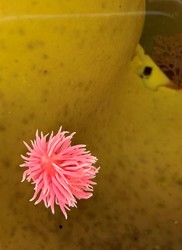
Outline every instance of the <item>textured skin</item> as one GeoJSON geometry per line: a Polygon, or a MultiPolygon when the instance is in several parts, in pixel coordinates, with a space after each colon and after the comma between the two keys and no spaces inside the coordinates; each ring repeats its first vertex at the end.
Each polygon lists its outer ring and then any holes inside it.
{"type": "Polygon", "coordinates": [[[124,218],[131,224],[130,214],[119,207],[127,203],[127,197],[117,192],[123,184],[120,178],[124,179],[126,175],[122,172],[117,160],[121,160],[120,153],[117,143],[123,140],[114,131],[116,125],[120,128],[123,121],[117,118],[114,110],[124,106],[118,102],[125,98],[121,95],[117,96],[119,86],[130,85],[135,79],[135,69],[132,65],[133,74],[131,77],[127,67],[140,37],[143,25],[143,15],[138,15],[137,11],[144,11],[144,1],[140,0],[130,1],[86,1],[63,1],[62,5],[58,6],[61,1],[25,1],[12,1],[0,0],[0,136],[1,142],[0,159],[1,163],[0,172],[0,195],[1,199],[0,208],[0,249],[17,250],[17,249],[36,250],[44,249],[51,250],[66,249],[71,250],[94,249],[120,249],[124,241],[130,242],[129,230],[123,223],[124,218]],[[58,208],[55,217],[42,205],[36,207],[28,201],[33,193],[33,186],[20,182],[22,177],[22,170],[18,167],[22,162],[20,155],[26,151],[22,141],[33,139],[36,129],[45,133],[57,130],[63,124],[63,129],[72,132],[76,130],[75,143],[82,143],[87,145],[94,155],[99,157],[98,165],[102,167],[98,179],[93,198],[87,201],[80,201],[77,209],[71,209],[67,223],[58,208]],[[127,14],[123,16],[86,16],[85,13],[106,13],[114,12],[127,14]],[[64,8],[66,13],[77,12],[84,13],[83,17],[57,16],[64,8]],[[58,227],[63,224],[62,230],[58,227]],[[120,77],[115,80],[118,73],[120,77]]]}

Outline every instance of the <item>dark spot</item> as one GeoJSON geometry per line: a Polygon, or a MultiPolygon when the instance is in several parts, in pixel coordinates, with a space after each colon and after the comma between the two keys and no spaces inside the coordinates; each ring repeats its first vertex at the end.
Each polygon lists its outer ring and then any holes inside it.
{"type": "Polygon", "coordinates": [[[29,114],[29,118],[32,119],[36,118],[35,117],[35,112],[34,114],[33,112],[29,114]]]}
{"type": "Polygon", "coordinates": [[[78,88],[82,88],[83,85],[84,87],[84,83],[83,82],[79,82],[75,84],[75,87],[78,88]]]}
{"type": "Polygon", "coordinates": [[[2,124],[0,124],[0,132],[4,132],[6,129],[6,127],[2,124]]]}
{"type": "Polygon", "coordinates": [[[12,76],[13,78],[17,78],[19,76],[17,72],[13,73],[12,76]]]}
{"type": "Polygon", "coordinates": [[[24,197],[24,193],[17,191],[17,193],[16,191],[14,195],[17,200],[19,199],[20,200],[24,197]]]}
{"type": "Polygon", "coordinates": [[[27,118],[23,118],[22,121],[23,124],[27,125],[28,123],[28,119],[27,118]]]}
{"type": "Polygon", "coordinates": [[[160,183],[165,183],[166,179],[166,177],[165,176],[161,176],[156,180],[160,183]]]}
{"type": "Polygon", "coordinates": [[[49,100],[45,97],[42,98],[42,103],[45,103],[49,100]]]}
{"type": "Polygon", "coordinates": [[[18,32],[21,36],[25,35],[25,30],[21,28],[19,28],[18,32]]]}
{"type": "Polygon", "coordinates": [[[140,74],[140,78],[144,78],[142,74],[140,74]]]}
{"type": "Polygon", "coordinates": [[[166,206],[164,201],[159,201],[157,204],[158,207],[161,208],[165,208],[166,206]]]}
{"type": "Polygon", "coordinates": [[[137,241],[139,240],[140,233],[139,232],[136,228],[131,235],[132,240],[137,241]]]}
{"type": "Polygon", "coordinates": [[[102,9],[106,9],[106,3],[104,1],[102,4],[102,9]]]}
{"type": "Polygon", "coordinates": [[[28,49],[30,49],[30,50],[34,48],[34,45],[33,44],[29,42],[27,45],[28,49]]]}
{"type": "Polygon", "coordinates": [[[182,186],[182,178],[180,179],[178,179],[177,182],[178,185],[182,186]]]}
{"type": "Polygon", "coordinates": [[[89,84],[86,84],[84,88],[84,91],[87,92],[89,90],[90,86],[89,84]]]}
{"type": "Polygon", "coordinates": [[[48,55],[47,54],[43,54],[42,57],[43,59],[47,59],[48,57],[48,55]]]}
{"type": "Polygon", "coordinates": [[[44,42],[42,41],[36,40],[38,41],[35,41],[31,42],[31,41],[27,43],[27,45],[28,49],[33,50],[31,49],[36,49],[41,47],[44,46],[44,42]]]}
{"type": "Polygon", "coordinates": [[[61,68],[64,67],[64,63],[62,62],[60,62],[60,66],[61,68]]]}
{"type": "Polygon", "coordinates": [[[148,66],[144,68],[143,75],[146,76],[150,76],[152,72],[153,69],[151,69],[153,68],[148,66]]]}
{"type": "Polygon", "coordinates": [[[60,229],[64,228],[63,227],[60,223],[59,228],[60,229]]]}
{"type": "Polygon", "coordinates": [[[95,218],[95,214],[91,212],[88,212],[88,217],[92,219],[95,218]]]}
{"type": "Polygon", "coordinates": [[[34,113],[30,113],[29,116],[25,117],[22,119],[22,123],[26,125],[27,123],[28,125],[29,121],[35,118],[35,114],[34,113]]]}
{"type": "Polygon", "coordinates": [[[16,232],[16,228],[15,227],[11,227],[10,236],[11,238],[14,237],[14,236],[16,232]]]}
{"type": "Polygon", "coordinates": [[[46,74],[49,72],[46,70],[44,70],[43,73],[46,74]]]}
{"type": "Polygon", "coordinates": [[[2,164],[6,167],[10,167],[10,165],[11,165],[9,160],[5,158],[6,159],[2,159],[2,164]]]}
{"type": "Polygon", "coordinates": [[[139,159],[140,163],[145,164],[147,164],[147,159],[146,159],[142,157],[140,158],[139,159]]]}

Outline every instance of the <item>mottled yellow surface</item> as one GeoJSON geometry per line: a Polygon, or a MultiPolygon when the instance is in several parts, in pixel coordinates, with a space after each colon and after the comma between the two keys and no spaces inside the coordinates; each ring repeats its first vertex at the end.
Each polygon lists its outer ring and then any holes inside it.
{"type": "MultiPolygon", "coordinates": [[[[182,227],[182,203],[181,199],[182,183],[182,156],[181,152],[182,144],[182,138],[179,133],[182,127],[181,112],[181,97],[182,93],[162,87],[157,91],[152,91],[146,88],[143,83],[131,71],[132,65],[127,69],[129,74],[125,76],[121,79],[129,84],[122,84],[120,76],[115,80],[110,93],[110,103],[104,108],[95,112],[93,117],[97,115],[97,125],[93,124],[92,131],[95,137],[90,140],[93,146],[97,137],[98,142],[95,152],[99,152],[98,156],[102,161],[102,165],[109,169],[102,168],[98,179],[102,188],[99,185],[96,192],[102,199],[102,203],[99,204],[98,210],[105,208],[103,214],[106,213],[105,218],[101,217],[97,226],[103,233],[105,228],[109,228],[110,232],[110,236],[105,236],[103,245],[108,249],[148,249],[146,250],[161,249],[180,250],[182,245],[182,239],[181,235],[182,227]],[[102,133],[100,130],[100,125],[102,128],[102,133]],[[99,147],[102,143],[103,147],[99,147]]],[[[138,61],[134,59],[133,68],[138,61]]],[[[97,240],[100,236],[96,235],[97,240]]]]}
{"type": "Polygon", "coordinates": [[[60,249],[71,250],[99,249],[114,250],[181,250],[182,242],[181,232],[182,215],[181,211],[182,203],[181,195],[182,185],[181,157],[182,140],[180,133],[182,126],[181,92],[179,92],[162,87],[157,91],[148,90],[137,75],[138,58],[131,61],[142,30],[143,18],[140,14],[123,16],[109,15],[100,16],[96,15],[86,16],[85,13],[106,12],[131,13],[144,10],[144,1],[115,1],[111,6],[111,2],[99,1],[92,5],[93,1],[77,1],[78,5],[73,1],[58,1],[44,1],[44,5],[39,1],[31,1],[26,5],[24,1],[10,1],[0,0],[0,7],[0,137],[1,141],[0,158],[0,250],[34,249],[56,250],[60,249]],[[93,198],[86,201],[80,201],[77,208],[70,210],[67,222],[57,207],[55,216],[42,204],[35,206],[28,201],[33,192],[33,186],[27,183],[20,183],[22,171],[18,166],[21,162],[20,154],[26,152],[22,141],[33,139],[36,128],[45,132],[56,131],[61,124],[65,130],[77,131],[75,142],[87,144],[92,153],[98,157],[101,168],[93,198]],[[81,17],[68,15],[60,16],[59,13],[74,13],[84,13],[81,17]]]}
{"type": "Polygon", "coordinates": [[[27,3],[21,1],[15,7],[15,1],[1,1],[0,38],[0,137],[1,141],[0,162],[0,249],[17,250],[17,249],[54,250],[62,249],[69,250],[103,250],[181,250],[182,242],[181,233],[182,229],[181,196],[182,185],[181,157],[182,140],[180,133],[182,126],[181,93],[162,87],[157,91],[152,91],[146,88],[140,78],[136,75],[138,63],[137,58],[130,62],[142,30],[142,17],[128,15],[124,17],[108,16],[74,17],[49,15],[62,13],[63,8],[68,12],[118,12],[143,10],[143,1],[115,1],[112,6],[104,1],[98,1],[95,5],[89,0],[85,6],[80,0],[76,6],[73,1],[66,1],[68,11],[63,1],[55,1],[55,7],[51,1],[34,1],[27,3]],[[87,144],[92,153],[98,157],[101,168],[93,198],[78,203],[78,208],[70,211],[66,222],[58,207],[55,216],[42,204],[35,206],[28,201],[33,192],[33,186],[27,183],[20,184],[22,170],[17,166],[21,163],[20,154],[26,152],[22,141],[32,139],[37,128],[47,132],[58,129],[60,125],[71,131],[77,131],[76,142],[87,144]]]}
{"type": "Polygon", "coordinates": [[[19,14],[49,14],[72,13],[102,13],[109,12],[107,13],[116,12],[122,12],[137,11],[136,6],[140,6],[143,1],[136,1],[132,4],[128,1],[119,0],[111,1],[99,0],[95,1],[91,0],[70,0],[64,1],[66,0],[61,0],[47,1],[49,0],[42,1],[38,0],[26,1],[20,0],[16,2],[14,0],[4,1],[6,0],[1,0],[0,7],[1,5],[1,13],[6,14],[14,14],[12,15],[19,14]]]}

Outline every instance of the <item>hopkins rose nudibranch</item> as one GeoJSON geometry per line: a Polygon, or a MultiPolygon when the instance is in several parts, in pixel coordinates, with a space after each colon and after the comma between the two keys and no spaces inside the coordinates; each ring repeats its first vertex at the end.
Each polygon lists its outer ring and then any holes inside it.
{"type": "Polygon", "coordinates": [[[70,207],[76,207],[77,202],[76,199],[89,199],[92,195],[93,187],[96,183],[92,180],[96,175],[100,169],[92,165],[96,163],[97,158],[91,155],[89,151],[86,151],[86,145],[71,145],[71,141],[75,133],[68,135],[68,131],[62,131],[61,127],[55,136],[52,131],[50,135],[36,132],[36,137],[34,141],[31,141],[31,147],[25,141],[24,143],[28,150],[25,156],[21,155],[25,162],[19,166],[29,168],[24,171],[22,181],[22,183],[25,179],[35,185],[34,189],[35,191],[31,201],[35,200],[39,196],[35,203],[37,204],[43,201],[46,207],[50,207],[53,215],[55,211],[53,205],[58,204],[66,219],[67,219],[67,210],[70,210],[70,207]]]}

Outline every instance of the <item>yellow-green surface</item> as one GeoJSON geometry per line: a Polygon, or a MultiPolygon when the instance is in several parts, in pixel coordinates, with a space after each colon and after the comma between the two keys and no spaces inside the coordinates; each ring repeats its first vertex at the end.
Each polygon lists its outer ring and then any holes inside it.
{"type": "MultiPolygon", "coordinates": [[[[66,222],[58,207],[55,217],[42,204],[36,207],[29,201],[33,193],[33,186],[27,183],[20,183],[22,176],[22,169],[18,168],[22,161],[19,155],[26,152],[22,140],[27,141],[34,138],[36,129],[42,130],[46,133],[58,129],[62,124],[64,129],[78,132],[75,142],[87,144],[89,149],[96,155],[101,156],[97,148],[99,136],[101,136],[103,127],[94,113],[102,108],[99,119],[107,114],[114,77],[130,60],[133,55],[141,33],[143,24],[143,16],[122,15],[144,9],[144,2],[139,0],[132,3],[120,1],[107,2],[103,1],[57,1],[29,1],[29,3],[20,0],[16,2],[1,0],[0,5],[0,134],[1,142],[0,159],[1,163],[0,172],[0,249],[16,250],[17,249],[35,250],[45,249],[49,250],[68,249],[101,249],[105,241],[111,241],[116,244],[120,244],[121,221],[118,221],[116,229],[119,241],[115,243],[115,235],[110,226],[115,215],[115,206],[110,211],[110,219],[108,219],[106,205],[113,202],[112,197],[117,191],[113,189],[107,196],[103,197],[103,193],[107,194],[104,185],[109,184],[105,175],[112,173],[113,167],[105,163],[105,152],[99,163],[103,169],[98,180],[99,184],[92,199],[80,202],[77,209],[72,209],[66,222]],[[90,130],[95,123],[95,128],[99,128],[99,135],[90,130]],[[89,140],[95,137],[94,144],[89,140]],[[61,230],[58,225],[64,225],[61,230]],[[104,223],[100,224],[101,219],[104,223]],[[74,11],[75,15],[71,15],[74,11]]],[[[106,146],[99,143],[101,149],[106,146]]]]}
{"type": "Polygon", "coordinates": [[[87,1],[87,7],[82,8],[83,1],[77,1],[78,5],[71,1],[67,1],[68,10],[62,1],[54,1],[60,8],[55,8],[48,0],[41,6],[40,1],[32,1],[28,6],[19,1],[16,6],[10,1],[1,0],[0,41],[0,131],[1,144],[0,157],[1,162],[0,173],[0,249],[14,250],[18,249],[53,250],[63,249],[68,250],[100,249],[143,250],[181,250],[182,241],[181,234],[182,229],[181,196],[182,173],[181,169],[182,161],[181,153],[182,143],[180,133],[182,126],[181,115],[181,93],[161,87],[157,92],[147,89],[135,72],[139,62],[137,58],[130,63],[141,33],[143,19],[142,15],[110,16],[79,17],[57,16],[62,13],[61,4],[71,13],[77,7],[76,13],[111,12],[131,12],[142,11],[144,7],[143,1],[114,1],[113,5],[100,1],[94,6],[93,1],[87,1]],[[42,205],[35,206],[27,200],[32,196],[33,186],[27,183],[20,183],[22,171],[18,166],[21,162],[20,154],[26,152],[21,140],[33,139],[36,128],[47,132],[58,129],[61,124],[65,130],[77,131],[76,142],[87,144],[92,153],[98,157],[101,168],[93,198],[78,203],[78,208],[70,211],[66,222],[58,207],[54,216],[42,205]],[[56,13],[56,18],[49,14],[56,13]],[[42,17],[42,13],[49,16],[42,17]]]}

